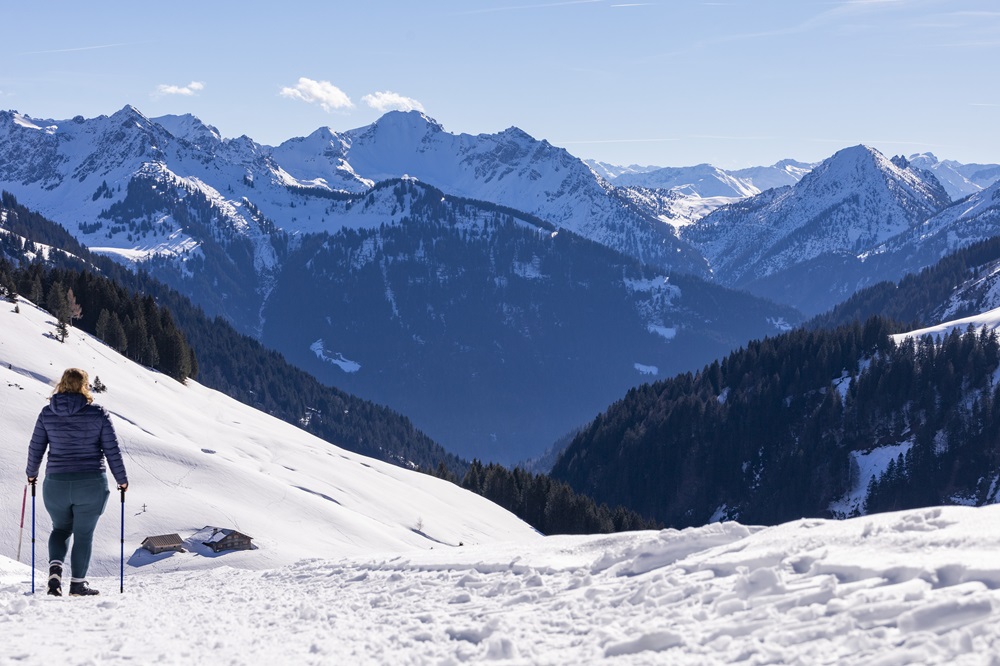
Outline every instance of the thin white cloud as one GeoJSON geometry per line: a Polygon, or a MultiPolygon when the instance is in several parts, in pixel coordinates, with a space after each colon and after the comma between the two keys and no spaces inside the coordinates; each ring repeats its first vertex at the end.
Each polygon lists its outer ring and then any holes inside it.
{"type": "Polygon", "coordinates": [[[205,83],[197,81],[193,81],[185,86],[180,86],[164,84],[158,85],[155,96],[171,95],[192,96],[201,91],[205,88],[205,83]]]}
{"type": "Polygon", "coordinates": [[[114,43],[110,44],[80,47],[22,52],[17,55],[38,55],[47,54],[66,53],[86,51],[113,48],[125,46],[129,46],[132,44],[126,43],[114,43]]]}
{"type": "Polygon", "coordinates": [[[515,11],[541,9],[545,8],[565,6],[585,4],[593,4],[603,2],[603,0],[567,0],[560,2],[555,2],[527,5],[502,6],[489,8],[469,10],[457,13],[460,15],[470,15],[492,13],[508,11],[515,11]]]}
{"type": "Polygon", "coordinates": [[[317,81],[304,77],[300,77],[297,84],[293,87],[283,87],[280,92],[281,96],[306,102],[311,104],[317,103],[327,112],[340,109],[353,108],[354,104],[346,93],[328,81],[317,81]]]}
{"type": "Polygon", "coordinates": [[[391,110],[410,111],[416,110],[422,112],[425,110],[422,104],[417,100],[403,96],[391,91],[381,91],[366,95],[361,100],[370,107],[383,113],[391,110]]]}

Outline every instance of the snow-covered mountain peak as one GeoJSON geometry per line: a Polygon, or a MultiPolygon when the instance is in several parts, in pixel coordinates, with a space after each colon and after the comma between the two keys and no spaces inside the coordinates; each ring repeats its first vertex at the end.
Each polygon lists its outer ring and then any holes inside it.
{"type": "MultiPolygon", "coordinates": [[[[782,278],[829,261],[836,265],[852,256],[856,259],[868,249],[917,226],[948,205],[951,199],[932,173],[908,166],[900,159],[898,165],[875,149],[864,145],[856,145],[839,151],[812,170],[793,186],[772,190],[716,211],[684,230],[683,237],[697,245],[709,259],[717,277],[728,285],[751,287],[760,295],[787,298],[808,283],[799,276],[782,278]]],[[[797,308],[818,307],[816,295],[801,295],[791,301],[797,308]]],[[[854,292],[856,285],[843,285],[845,296],[854,292]]]]}
{"type": "Polygon", "coordinates": [[[321,127],[305,137],[297,137],[286,141],[271,150],[270,157],[299,185],[304,185],[326,189],[354,192],[361,192],[371,187],[376,180],[359,177],[346,158],[352,142],[349,136],[339,134],[328,127],[321,127]]]}
{"type": "Polygon", "coordinates": [[[222,136],[218,129],[213,126],[205,124],[198,118],[190,113],[181,115],[166,115],[150,119],[165,129],[176,138],[185,140],[197,146],[206,148],[223,141],[222,136]]]}
{"type": "Polygon", "coordinates": [[[350,142],[327,125],[318,129],[304,137],[298,137],[289,140],[280,145],[295,144],[301,150],[308,150],[327,155],[335,154],[339,156],[344,155],[350,146],[350,142]]]}
{"type": "MultiPolygon", "coordinates": [[[[366,140],[391,141],[399,141],[406,145],[412,145],[422,141],[427,137],[446,132],[442,125],[422,112],[414,110],[410,111],[389,111],[372,124],[362,129],[362,135],[366,140]]],[[[354,130],[347,133],[351,135],[359,130],[354,130]]]]}
{"type": "Polygon", "coordinates": [[[818,178],[823,174],[834,177],[847,177],[852,179],[858,174],[869,175],[873,170],[890,171],[894,168],[891,161],[874,148],[861,144],[841,149],[813,170],[814,178],[818,178]]]}
{"type": "Polygon", "coordinates": [[[929,168],[939,163],[937,156],[930,152],[923,152],[925,153],[914,154],[910,155],[908,159],[910,163],[921,168],[929,168]]]}
{"type": "Polygon", "coordinates": [[[928,172],[918,170],[907,164],[905,158],[894,161],[872,147],[860,144],[839,151],[823,162],[802,179],[799,191],[803,194],[828,198],[840,195],[860,195],[864,191],[875,197],[875,192],[887,188],[898,196],[911,199],[918,205],[928,209],[926,217],[950,203],[950,198],[935,177],[928,172]]]}
{"type": "Polygon", "coordinates": [[[813,165],[788,158],[777,161],[773,166],[773,167],[781,169],[802,168],[809,170],[813,167],[813,165]]]}
{"type": "Polygon", "coordinates": [[[127,127],[127,123],[134,123],[140,128],[148,130],[152,129],[153,122],[135,107],[130,104],[124,106],[107,118],[114,123],[127,127]]]}
{"type": "Polygon", "coordinates": [[[620,175],[634,173],[646,173],[663,168],[661,166],[632,164],[627,166],[618,165],[591,159],[585,159],[584,162],[593,172],[605,180],[612,181],[620,175]]]}
{"type": "MultiPolygon", "coordinates": [[[[546,140],[537,140],[525,131],[515,126],[512,126],[500,132],[496,135],[503,138],[520,142],[533,143],[538,143],[545,146],[551,146],[546,140]]],[[[490,135],[483,134],[479,136],[488,136],[490,135]]]]}

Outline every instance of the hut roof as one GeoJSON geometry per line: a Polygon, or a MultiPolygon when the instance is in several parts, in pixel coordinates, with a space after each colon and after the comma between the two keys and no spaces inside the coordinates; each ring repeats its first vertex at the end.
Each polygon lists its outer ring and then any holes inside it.
{"type": "Polygon", "coordinates": [[[254,538],[233,529],[207,527],[202,531],[204,532],[209,529],[213,529],[213,533],[209,535],[204,539],[203,543],[207,544],[221,541],[228,536],[235,534],[243,536],[249,539],[254,538]]]}
{"type": "Polygon", "coordinates": [[[142,543],[142,545],[150,545],[159,548],[180,546],[183,542],[178,534],[170,534],[146,537],[142,543]]]}

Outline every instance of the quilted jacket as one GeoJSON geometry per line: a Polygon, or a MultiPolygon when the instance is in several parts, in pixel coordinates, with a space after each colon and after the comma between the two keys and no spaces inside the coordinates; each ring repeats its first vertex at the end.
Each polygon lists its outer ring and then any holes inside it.
{"type": "Polygon", "coordinates": [[[51,397],[50,404],[43,408],[37,420],[30,442],[26,472],[28,477],[36,477],[44,454],[48,450],[46,473],[105,471],[104,461],[106,457],[112,474],[119,486],[127,483],[127,475],[115,432],[107,410],[97,405],[88,404],[84,395],[77,393],[57,393],[51,397]]]}

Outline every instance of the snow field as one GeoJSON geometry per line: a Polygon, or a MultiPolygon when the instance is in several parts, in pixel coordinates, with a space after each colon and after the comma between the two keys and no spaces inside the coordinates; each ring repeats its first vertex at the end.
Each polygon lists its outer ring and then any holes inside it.
{"type": "Polygon", "coordinates": [[[1000,647],[1000,566],[995,555],[1000,545],[1000,508],[947,507],[836,521],[804,520],[764,530],[727,523],[685,530],[584,537],[550,537],[534,541],[331,559],[306,559],[268,571],[225,567],[128,576],[125,595],[117,594],[117,577],[93,581],[106,592],[96,599],[26,597],[25,566],[0,559],[0,628],[6,644],[0,663],[42,664],[68,653],[81,656],[79,663],[121,663],[158,658],[175,664],[213,651],[233,663],[455,664],[489,662],[513,664],[720,664],[724,663],[835,664],[997,664],[1000,647]],[[87,626],[87,631],[51,633],[53,626],[87,626]]]}

